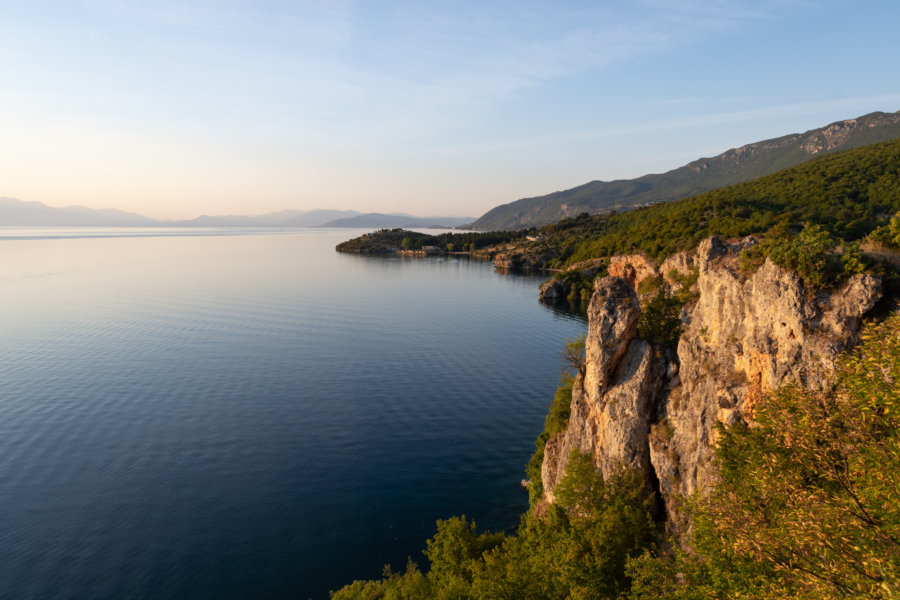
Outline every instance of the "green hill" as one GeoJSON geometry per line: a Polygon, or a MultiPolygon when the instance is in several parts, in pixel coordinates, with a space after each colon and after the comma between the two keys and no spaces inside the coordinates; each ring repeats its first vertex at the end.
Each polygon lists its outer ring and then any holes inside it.
{"type": "MultiPolygon", "coordinates": [[[[691,248],[708,236],[737,237],[763,232],[780,223],[798,229],[805,223],[819,224],[842,240],[856,240],[887,223],[891,215],[900,211],[900,139],[825,156],[777,173],[682,200],[612,215],[585,216],[570,224],[568,235],[557,238],[555,246],[558,264],[623,253],[641,252],[651,257],[662,257],[677,251],[691,248]]],[[[551,231],[559,226],[550,225],[544,228],[551,231]]]]}
{"type": "Polygon", "coordinates": [[[592,214],[622,210],[679,199],[759,177],[802,163],[812,158],[900,137],[900,112],[890,113],[875,112],[858,118],[839,122],[801,134],[793,134],[740,147],[711,158],[702,158],[666,173],[646,175],[632,180],[594,181],[571,189],[533,198],[526,198],[496,207],[472,223],[471,228],[489,230],[513,229],[544,225],[585,212],[592,214]]]}
{"type": "Polygon", "coordinates": [[[401,238],[408,237],[411,249],[433,244],[444,249],[448,245],[492,258],[501,254],[511,258],[513,263],[561,270],[577,262],[637,252],[652,258],[661,259],[675,252],[692,248],[711,235],[730,238],[762,233],[778,225],[798,231],[807,223],[819,225],[839,239],[849,241],[861,239],[879,228],[886,228],[892,215],[900,212],[900,139],[820,157],[770,175],[683,199],[619,213],[592,215],[584,213],[537,229],[432,235],[405,231],[385,231],[373,233],[339,245],[337,250],[361,253],[391,251],[400,245],[401,238]]]}

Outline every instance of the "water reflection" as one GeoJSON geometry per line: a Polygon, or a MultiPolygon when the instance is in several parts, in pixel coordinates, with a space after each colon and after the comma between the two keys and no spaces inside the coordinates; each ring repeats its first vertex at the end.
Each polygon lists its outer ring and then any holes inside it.
{"type": "Polygon", "coordinates": [[[155,232],[67,231],[50,239],[4,230],[0,253],[4,308],[0,313],[0,476],[4,488],[0,519],[0,597],[318,598],[353,579],[377,577],[386,562],[400,569],[409,555],[416,559],[437,518],[465,513],[487,529],[513,527],[528,500],[518,484],[558,381],[558,352],[585,327],[574,315],[535,302],[542,275],[498,275],[489,264],[457,257],[411,260],[338,254],[333,246],[358,232],[305,230],[267,235],[148,235],[155,232]]]}

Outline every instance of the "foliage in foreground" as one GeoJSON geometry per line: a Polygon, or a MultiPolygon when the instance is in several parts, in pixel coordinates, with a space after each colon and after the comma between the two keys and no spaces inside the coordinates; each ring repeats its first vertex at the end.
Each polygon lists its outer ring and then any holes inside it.
{"type": "Polygon", "coordinates": [[[425,574],[411,561],[404,573],[393,573],[387,568],[384,579],[376,581],[358,581],[332,594],[333,600],[366,599],[493,599],[554,598],[593,599],[616,598],[628,588],[625,566],[629,557],[637,556],[649,547],[655,530],[649,511],[649,502],[640,475],[624,468],[605,482],[587,456],[573,453],[565,477],[556,490],[558,501],[542,519],[529,512],[523,519],[517,535],[478,533],[474,524],[461,516],[439,521],[437,534],[428,541],[426,553],[432,567],[425,574]]]}
{"type": "Polygon", "coordinates": [[[841,363],[834,389],[815,392],[788,386],[768,395],[757,407],[753,427],[739,425],[723,430],[718,451],[721,479],[707,500],[697,500],[694,517],[693,554],[678,553],[660,558],[648,554],[630,563],[629,572],[634,581],[632,599],[788,598],[805,599],[869,598],[887,600],[900,598],[900,314],[895,314],[883,323],[866,328],[861,347],[841,363]]]}
{"type": "Polygon", "coordinates": [[[870,236],[872,240],[881,244],[886,247],[896,249],[900,249],[900,211],[894,215],[889,223],[878,228],[870,236]]]}

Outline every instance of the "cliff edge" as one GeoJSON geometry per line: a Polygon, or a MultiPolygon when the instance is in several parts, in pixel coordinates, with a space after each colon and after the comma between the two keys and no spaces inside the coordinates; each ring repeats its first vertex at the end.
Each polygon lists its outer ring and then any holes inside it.
{"type": "Polygon", "coordinates": [[[675,352],[637,336],[637,325],[641,309],[633,278],[609,276],[596,281],[588,312],[589,330],[586,340],[586,366],[574,386],[568,428],[547,440],[541,471],[545,502],[554,502],[554,488],[562,479],[572,449],[590,454],[597,469],[606,476],[621,463],[643,472],[647,487],[657,493],[671,533],[680,539],[690,526],[682,504],[685,498],[708,489],[716,475],[712,460],[718,422],[728,425],[741,421],[752,423],[754,407],[764,393],[789,382],[816,390],[830,386],[830,375],[840,354],[858,341],[861,319],[882,296],[881,280],[869,274],[854,275],[837,290],[811,292],[796,274],[767,261],[751,276],[740,270],[740,251],[755,242],[751,239],[730,245],[714,237],[703,241],[695,252],[676,255],[662,265],[657,275],[667,280],[676,272],[696,271],[698,299],[681,313],[685,327],[675,352]]]}

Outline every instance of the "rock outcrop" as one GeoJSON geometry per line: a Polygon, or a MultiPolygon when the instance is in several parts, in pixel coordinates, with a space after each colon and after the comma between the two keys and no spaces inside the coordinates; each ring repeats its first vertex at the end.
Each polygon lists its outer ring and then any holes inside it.
{"type": "Polygon", "coordinates": [[[685,285],[685,281],[690,278],[696,268],[696,253],[688,252],[680,252],[666,258],[660,266],[659,271],[660,275],[673,292],[677,292],[685,285]]]}
{"type": "Polygon", "coordinates": [[[675,356],[636,336],[640,309],[637,296],[626,280],[610,276],[597,281],[590,305],[585,373],[576,380],[568,428],[546,442],[542,475],[546,501],[554,501],[553,490],[563,476],[568,458],[574,448],[590,454],[597,468],[606,475],[620,463],[641,470],[664,503],[671,531],[678,537],[690,526],[679,507],[681,500],[707,488],[715,475],[712,461],[717,423],[752,422],[754,407],[765,392],[789,382],[815,390],[829,385],[829,376],[839,355],[857,341],[861,319],[881,297],[881,281],[870,275],[855,275],[838,290],[811,294],[797,275],[768,261],[749,277],[740,270],[739,252],[753,240],[730,245],[712,237],[701,244],[695,254],[663,263],[660,271],[697,269],[698,300],[684,312],[687,322],[675,356]]]}
{"type": "Polygon", "coordinates": [[[621,278],[608,276],[597,281],[588,312],[590,327],[586,342],[586,369],[574,386],[568,429],[547,441],[542,469],[542,478],[548,501],[553,501],[553,489],[562,477],[571,451],[576,449],[592,456],[596,465],[606,476],[620,463],[649,473],[651,468],[648,441],[649,424],[648,416],[652,414],[664,370],[664,366],[649,343],[636,337],[640,308],[636,292],[621,278]]]}
{"type": "Polygon", "coordinates": [[[608,269],[608,275],[624,279],[631,287],[636,289],[643,281],[649,278],[655,278],[657,275],[657,271],[651,263],[645,257],[636,254],[634,255],[624,255],[611,258],[608,269]]]}
{"type": "Polygon", "coordinates": [[[560,302],[566,298],[570,291],[570,283],[564,279],[555,278],[551,278],[541,285],[539,292],[539,296],[542,301],[551,302],[560,302]]]}

